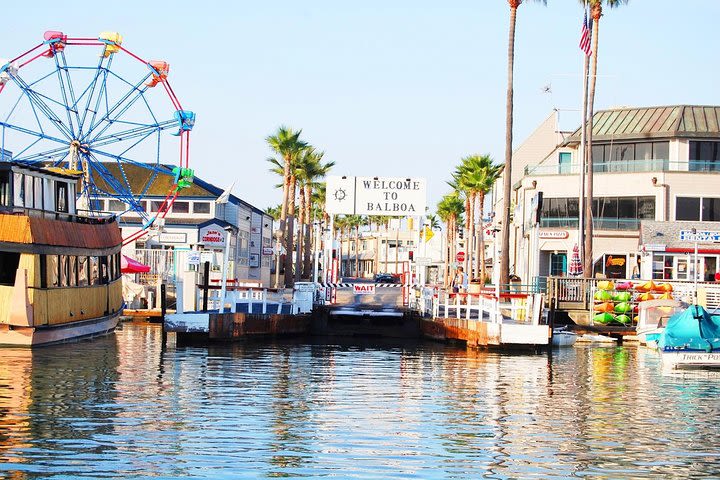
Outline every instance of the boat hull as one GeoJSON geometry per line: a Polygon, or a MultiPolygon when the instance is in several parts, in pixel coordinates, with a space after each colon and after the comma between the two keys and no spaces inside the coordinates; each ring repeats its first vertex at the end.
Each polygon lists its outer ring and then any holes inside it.
{"type": "Polygon", "coordinates": [[[82,339],[105,335],[111,332],[116,328],[120,318],[120,311],[111,315],[93,319],[54,326],[32,327],[24,327],[4,325],[0,326],[0,346],[41,346],[74,341],[82,339]]]}
{"type": "Polygon", "coordinates": [[[662,351],[662,358],[663,366],[672,369],[720,369],[720,352],[681,351],[662,351]]]}
{"type": "Polygon", "coordinates": [[[572,332],[561,331],[553,332],[552,341],[552,347],[569,347],[574,345],[577,340],[577,334],[572,332]]]}

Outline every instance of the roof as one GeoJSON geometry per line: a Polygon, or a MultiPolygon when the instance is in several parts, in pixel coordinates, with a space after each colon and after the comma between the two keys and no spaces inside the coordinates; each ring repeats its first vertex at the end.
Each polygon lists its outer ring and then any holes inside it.
{"type": "MultiPolygon", "coordinates": [[[[621,108],[598,111],[593,116],[593,141],[608,141],[671,138],[683,137],[688,138],[697,138],[720,137],[720,106],[675,105],[677,106],[668,106],[633,108],[621,108]]],[[[577,143],[580,141],[580,127],[566,140],[565,145],[577,143]]]]}
{"type": "MultiPolygon", "coordinates": [[[[686,240],[681,240],[681,232],[687,232],[695,228],[699,232],[707,232],[720,233],[720,223],[714,222],[686,221],[668,221],[642,220],[640,223],[640,244],[648,245],[649,244],[662,245],[668,248],[676,248],[687,249],[688,252],[692,252],[694,248],[694,242],[686,240]]],[[[700,248],[708,247],[708,242],[700,242],[700,248]]],[[[714,249],[718,246],[710,244],[714,249]]]]}
{"type": "MultiPolygon", "coordinates": [[[[172,189],[174,185],[174,177],[170,166],[149,164],[145,167],[140,165],[125,163],[122,167],[122,174],[118,163],[104,161],[103,165],[113,177],[119,179],[125,176],[133,194],[138,194],[148,188],[144,196],[165,197],[172,189]]],[[[194,182],[188,187],[180,190],[178,197],[206,197],[214,199],[218,196],[205,187],[194,182]]],[[[93,181],[102,191],[113,192],[113,188],[109,187],[103,178],[95,172],[93,181]]]]}

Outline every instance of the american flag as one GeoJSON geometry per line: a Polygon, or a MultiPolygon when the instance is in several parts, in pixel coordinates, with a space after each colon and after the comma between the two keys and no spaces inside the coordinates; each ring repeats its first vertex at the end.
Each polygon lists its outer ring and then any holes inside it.
{"type": "Polygon", "coordinates": [[[591,26],[592,20],[588,21],[587,11],[585,14],[581,31],[581,36],[580,40],[579,47],[585,54],[587,56],[591,56],[592,53],[591,48],[591,26]]]}

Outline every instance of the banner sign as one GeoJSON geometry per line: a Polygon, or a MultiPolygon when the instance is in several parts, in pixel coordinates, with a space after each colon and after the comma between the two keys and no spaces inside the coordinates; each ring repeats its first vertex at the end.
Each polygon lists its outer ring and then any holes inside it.
{"type": "Polygon", "coordinates": [[[425,216],[426,202],[426,180],[422,178],[382,177],[335,177],[331,176],[327,178],[326,211],[333,214],[383,215],[396,216],[425,216]]]}
{"type": "Polygon", "coordinates": [[[692,230],[681,230],[679,236],[680,241],[694,242],[711,243],[720,242],[720,231],[701,231],[697,230],[694,234],[692,230]]]}
{"type": "Polygon", "coordinates": [[[209,225],[200,229],[199,236],[199,243],[206,246],[221,247],[225,245],[225,232],[222,228],[217,225],[209,225]]]}

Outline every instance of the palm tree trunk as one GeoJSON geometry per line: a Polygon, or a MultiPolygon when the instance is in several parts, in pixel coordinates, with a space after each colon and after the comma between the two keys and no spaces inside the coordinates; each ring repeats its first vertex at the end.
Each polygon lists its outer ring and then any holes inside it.
{"type": "Polygon", "coordinates": [[[499,281],[501,285],[509,285],[509,280],[510,220],[512,184],[512,156],[513,126],[513,86],[514,52],[516,21],[517,9],[520,4],[519,0],[510,0],[510,20],[508,44],[508,62],[506,108],[506,128],[505,159],[503,175],[503,209],[501,231],[502,236],[500,262],[500,277],[499,281]]]}
{"type": "MultiPolygon", "coordinates": [[[[290,158],[285,158],[283,170],[283,197],[281,207],[281,211],[279,227],[280,232],[282,232],[283,236],[281,241],[284,248],[288,251],[288,248],[286,240],[286,227],[289,196],[290,172],[290,158]]],[[[279,275],[278,271],[275,275],[279,275]]],[[[287,259],[287,252],[286,257],[287,259]]]]}
{"type": "Polygon", "coordinates": [[[469,279],[471,277],[470,266],[471,251],[472,240],[471,236],[472,210],[470,198],[469,194],[467,194],[465,200],[465,216],[466,220],[464,229],[465,233],[464,249],[465,253],[464,268],[465,273],[467,274],[469,279]]]}
{"type": "Polygon", "coordinates": [[[303,192],[304,190],[303,185],[300,185],[299,192],[299,209],[298,227],[297,252],[295,262],[294,281],[299,281],[302,273],[303,250],[305,235],[305,198],[303,192]]]}
{"type": "Polygon", "coordinates": [[[591,11],[593,19],[591,72],[590,77],[590,84],[588,96],[587,141],[587,146],[586,153],[588,161],[588,168],[586,176],[585,237],[585,244],[584,248],[585,262],[584,268],[585,276],[589,277],[593,277],[593,219],[592,215],[593,195],[593,178],[592,139],[594,102],[597,74],[598,50],[599,21],[602,14],[602,6],[600,2],[594,2],[591,11]]]}
{"type": "Polygon", "coordinates": [[[313,247],[315,240],[315,231],[313,223],[314,219],[311,215],[312,210],[312,187],[306,184],[304,193],[305,197],[305,206],[306,210],[305,217],[305,232],[304,259],[303,278],[308,279],[312,278],[313,247]]]}
{"type": "Polygon", "coordinates": [[[359,225],[355,225],[355,264],[354,271],[355,277],[359,277],[359,225]]]}
{"type": "Polygon", "coordinates": [[[297,181],[295,175],[290,175],[290,181],[288,195],[287,220],[286,226],[285,239],[287,252],[285,259],[285,271],[284,276],[285,282],[285,286],[289,287],[293,285],[293,263],[294,241],[295,213],[295,197],[297,181]]]}
{"type": "Polygon", "coordinates": [[[480,281],[484,286],[487,276],[485,261],[486,260],[485,249],[484,233],[484,229],[482,224],[484,215],[484,206],[485,192],[479,192],[478,195],[479,204],[480,211],[479,209],[480,222],[481,226],[478,239],[479,256],[478,254],[480,265],[480,281]]]}

